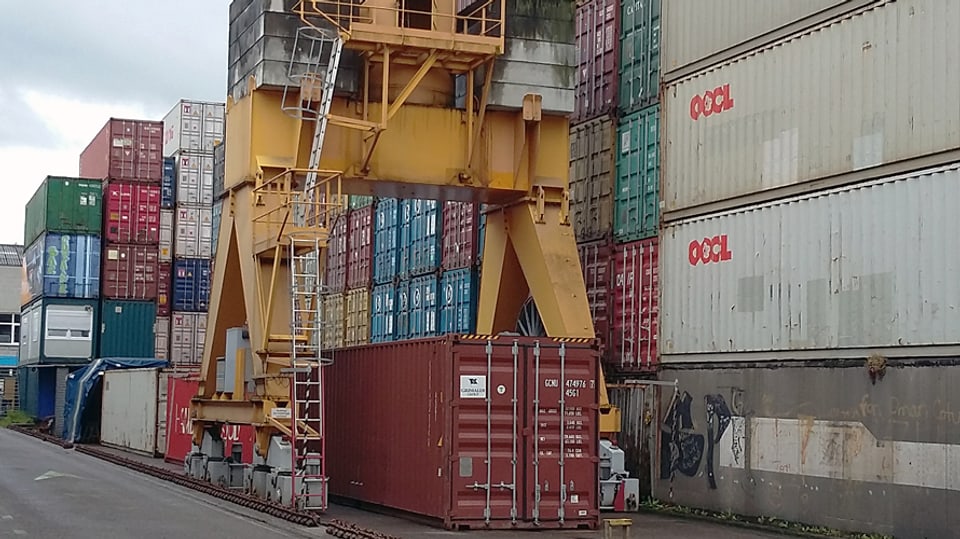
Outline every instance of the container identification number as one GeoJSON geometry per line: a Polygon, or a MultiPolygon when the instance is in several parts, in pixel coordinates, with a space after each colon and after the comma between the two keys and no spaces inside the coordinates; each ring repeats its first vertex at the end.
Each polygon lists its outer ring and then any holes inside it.
{"type": "Polygon", "coordinates": [[[701,263],[705,264],[725,262],[732,259],[732,254],[728,247],[728,237],[725,233],[711,238],[706,238],[701,241],[694,240],[689,243],[688,250],[688,258],[691,266],[695,266],[701,263]]]}
{"type": "MultiPolygon", "coordinates": [[[[565,388],[564,395],[567,397],[579,397],[581,389],[594,389],[596,383],[592,380],[578,379],[567,379],[565,383],[565,388]]],[[[559,388],[561,384],[559,380],[554,378],[544,379],[544,387],[551,388],[559,388]]]]}
{"type": "Polygon", "coordinates": [[[719,114],[734,107],[734,100],[730,96],[730,87],[728,83],[711,90],[707,90],[703,95],[695,95],[690,102],[690,116],[694,121],[698,120],[701,116],[706,117],[710,116],[715,113],[719,114]]]}

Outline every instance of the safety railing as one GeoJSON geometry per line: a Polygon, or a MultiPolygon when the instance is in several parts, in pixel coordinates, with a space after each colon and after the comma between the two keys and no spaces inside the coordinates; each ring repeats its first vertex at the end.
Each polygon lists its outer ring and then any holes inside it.
{"type": "Polygon", "coordinates": [[[279,238],[283,237],[287,231],[308,229],[323,230],[331,229],[336,219],[346,206],[346,198],[342,193],[342,172],[332,171],[301,169],[289,169],[271,178],[264,181],[253,190],[255,208],[253,222],[267,228],[266,232],[279,238]],[[305,183],[304,176],[309,173],[317,173],[315,188],[306,191],[301,188],[305,183]],[[267,208],[259,213],[255,212],[257,206],[267,208]]]}
{"type": "Polygon", "coordinates": [[[322,20],[334,25],[349,36],[353,24],[364,24],[394,28],[423,30],[448,34],[502,38],[506,0],[478,0],[458,11],[459,4],[463,4],[463,0],[406,0],[386,2],[382,0],[302,0],[293,8],[305,24],[319,28],[318,22],[322,20]],[[450,3],[450,10],[433,10],[433,4],[450,3]]]}

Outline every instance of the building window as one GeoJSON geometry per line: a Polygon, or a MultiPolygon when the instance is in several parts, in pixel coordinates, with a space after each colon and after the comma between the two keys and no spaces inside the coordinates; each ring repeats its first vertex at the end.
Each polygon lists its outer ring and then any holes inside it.
{"type": "Polygon", "coordinates": [[[0,314],[0,344],[19,344],[20,338],[20,314],[0,314]]]}

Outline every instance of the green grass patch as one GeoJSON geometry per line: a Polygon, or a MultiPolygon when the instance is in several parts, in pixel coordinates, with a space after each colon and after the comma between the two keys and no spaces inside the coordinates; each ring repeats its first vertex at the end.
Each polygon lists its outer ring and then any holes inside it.
{"type": "Polygon", "coordinates": [[[19,410],[10,410],[2,417],[0,417],[0,428],[5,428],[13,425],[24,424],[33,424],[33,418],[28,414],[19,410]]]}

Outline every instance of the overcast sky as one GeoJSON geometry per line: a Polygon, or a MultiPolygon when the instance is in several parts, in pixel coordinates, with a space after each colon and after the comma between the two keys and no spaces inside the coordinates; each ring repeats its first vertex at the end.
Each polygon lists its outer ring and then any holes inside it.
{"type": "Polygon", "coordinates": [[[79,154],[110,117],[161,120],[180,98],[225,101],[227,64],[228,0],[166,0],[146,3],[138,0],[28,0],[0,15],[0,127],[0,169],[5,190],[0,199],[0,243],[22,243],[24,206],[46,175],[77,176],[79,154]]]}

